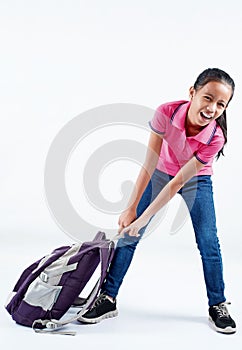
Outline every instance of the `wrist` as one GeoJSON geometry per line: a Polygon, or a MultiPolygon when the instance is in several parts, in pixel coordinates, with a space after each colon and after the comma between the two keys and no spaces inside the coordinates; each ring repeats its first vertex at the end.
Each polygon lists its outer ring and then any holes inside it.
{"type": "Polygon", "coordinates": [[[139,216],[137,220],[139,220],[143,222],[143,221],[148,222],[150,220],[151,216],[147,213],[143,212],[141,216],[139,216]]]}
{"type": "Polygon", "coordinates": [[[124,210],[126,211],[130,211],[136,213],[137,208],[137,204],[133,204],[135,203],[128,205],[126,209],[124,210]]]}

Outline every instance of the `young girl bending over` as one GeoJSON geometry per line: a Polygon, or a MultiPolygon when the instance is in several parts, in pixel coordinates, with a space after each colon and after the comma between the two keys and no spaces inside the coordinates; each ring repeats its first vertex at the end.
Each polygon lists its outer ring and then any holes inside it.
{"type": "Polygon", "coordinates": [[[223,148],[227,140],[226,110],[233,96],[234,90],[234,82],[228,74],[217,68],[204,70],[198,77],[194,85],[189,89],[190,101],[177,101],[163,104],[159,107],[150,123],[151,132],[145,162],[137,178],[135,187],[127,208],[119,217],[119,232],[124,237],[119,239],[107,277],[103,285],[102,290],[93,307],[82,316],[81,321],[87,323],[96,323],[106,318],[117,316],[116,299],[120,286],[132,260],[135,249],[147,226],[152,217],[177,193],[182,196],[189,210],[194,230],[197,245],[201,255],[209,307],[209,319],[211,324],[216,331],[224,333],[236,333],[236,326],[227,309],[224,291],[223,269],[220,248],[217,234],[211,175],[213,174],[212,165],[214,158],[223,154],[223,148]]]}

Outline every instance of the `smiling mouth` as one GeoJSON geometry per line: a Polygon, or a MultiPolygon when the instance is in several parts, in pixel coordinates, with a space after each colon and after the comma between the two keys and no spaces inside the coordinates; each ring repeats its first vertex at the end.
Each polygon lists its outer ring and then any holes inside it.
{"type": "Polygon", "coordinates": [[[200,112],[200,114],[203,118],[207,120],[211,120],[212,118],[213,117],[203,112],[200,112]]]}

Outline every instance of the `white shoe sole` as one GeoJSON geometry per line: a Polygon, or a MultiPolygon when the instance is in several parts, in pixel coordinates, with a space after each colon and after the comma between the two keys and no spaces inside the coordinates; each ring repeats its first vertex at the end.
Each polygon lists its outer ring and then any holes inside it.
{"type": "Polygon", "coordinates": [[[105,319],[112,318],[118,316],[118,310],[113,310],[115,311],[111,311],[99,317],[91,319],[86,318],[82,316],[79,319],[78,317],[78,321],[83,323],[92,324],[98,323],[105,319]]]}
{"type": "Polygon", "coordinates": [[[236,328],[228,327],[225,328],[225,329],[217,327],[211,317],[209,317],[209,324],[213,330],[214,330],[220,333],[227,334],[234,334],[236,332],[236,328]]]}

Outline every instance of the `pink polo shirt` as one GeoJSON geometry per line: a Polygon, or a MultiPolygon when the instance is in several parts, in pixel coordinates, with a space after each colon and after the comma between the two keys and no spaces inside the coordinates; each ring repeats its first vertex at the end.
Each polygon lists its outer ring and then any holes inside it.
{"type": "Polygon", "coordinates": [[[175,176],[179,169],[184,165],[194,156],[204,165],[197,175],[213,175],[212,165],[214,158],[223,146],[224,142],[224,137],[221,129],[214,120],[210,123],[197,135],[188,137],[186,136],[185,123],[186,116],[190,105],[190,101],[177,101],[175,102],[165,103],[158,107],[153,118],[149,123],[152,130],[157,133],[163,135],[163,142],[157,166],[157,169],[170,175],[175,176]]]}

